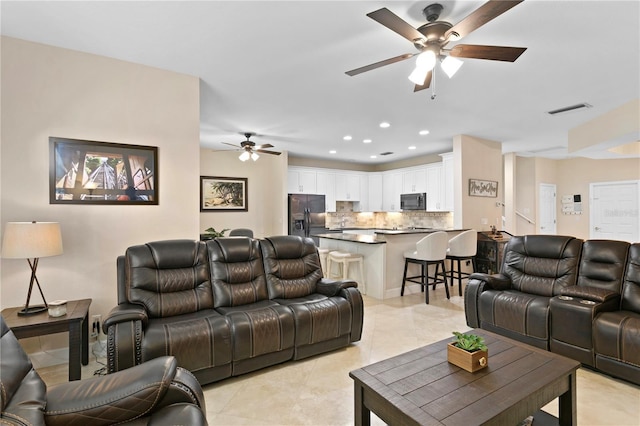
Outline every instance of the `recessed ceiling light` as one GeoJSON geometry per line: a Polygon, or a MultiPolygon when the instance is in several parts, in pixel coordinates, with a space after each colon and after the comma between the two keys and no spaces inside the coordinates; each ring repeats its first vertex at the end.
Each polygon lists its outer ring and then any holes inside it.
{"type": "Polygon", "coordinates": [[[335,154],[338,152],[335,150],[330,150],[329,153],[331,154],[335,154]]]}
{"type": "Polygon", "coordinates": [[[348,141],[352,140],[352,136],[348,135],[347,135],[343,137],[343,140],[348,141]]]}
{"type": "Polygon", "coordinates": [[[363,143],[370,143],[373,141],[370,139],[365,139],[364,138],[363,143]]]}
{"type": "Polygon", "coordinates": [[[416,148],[416,146],[409,146],[408,149],[411,150],[415,150],[416,148]]]}
{"type": "Polygon", "coordinates": [[[419,133],[419,135],[428,135],[430,133],[429,130],[420,130],[419,133]]]}
{"type": "Polygon", "coordinates": [[[375,159],[378,157],[375,155],[371,155],[370,157],[371,159],[375,159]]]}
{"type": "Polygon", "coordinates": [[[390,127],[390,123],[386,122],[381,122],[379,125],[379,127],[383,128],[387,128],[390,127]]]}

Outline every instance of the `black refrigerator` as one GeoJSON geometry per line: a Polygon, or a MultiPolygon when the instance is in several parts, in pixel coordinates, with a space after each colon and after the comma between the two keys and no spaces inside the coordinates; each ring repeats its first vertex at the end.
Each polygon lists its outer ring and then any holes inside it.
{"type": "MultiPolygon", "coordinates": [[[[288,231],[289,235],[298,235],[304,237],[310,237],[313,235],[326,232],[325,221],[325,195],[288,194],[288,231]]],[[[312,237],[317,246],[319,242],[317,237],[312,237]]]]}

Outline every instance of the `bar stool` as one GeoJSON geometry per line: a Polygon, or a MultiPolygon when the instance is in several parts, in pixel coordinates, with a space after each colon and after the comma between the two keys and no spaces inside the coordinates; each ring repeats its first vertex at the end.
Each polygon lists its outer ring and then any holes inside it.
{"type": "Polygon", "coordinates": [[[425,303],[429,304],[429,292],[428,285],[433,284],[434,290],[437,283],[444,283],[447,299],[450,299],[449,289],[447,283],[447,278],[445,268],[445,262],[449,238],[447,232],[440,231],[429,234],[416,243],[416,251],[408,251],[404,253],[405,261],[404,273],[401,290],[401,295],[403,297],[406,281],[417,283],[421,285],[421,290],[425,291],[425,303]],[[416,276],[407,277],[407,270],[410,263],[421,265],[421,274],[416,276]],[[435,272],[433,276],[429,276],[428,269],[429,265],[435,265],[435,272]],[[443,272],[438,272],[441,265],[443,272]],[[429,278],[434,280],[429,283],[429,278]],[[442,279],[438,279],[439,275],[442,279]],[[416,278],[420,278],[419,282],[416,278]]]}
{"type": "Polygon", "coordinates": [[[344,280],[348,279],[349,273],[349,267],[351,263],[356,263],[359,268],[360,280],[357,284],[362,287],[362,293],[366,293],[365,289],[366,289],[364,281],[364,257],[362,254],[336,251],[332,251],[328,253],[327,262],[327,278],[340,278],[344,280]],[[332,273],[332,269],[333,263],[339,264],[340,274],[337,276],[332,273]]]}
{"type": "Polygon", "coordinates": [[[462,296],[462,279],[467,278],[472,274],[461,270],[461,261],[465,260],[470,260],[472,264],[472,272],[476,271],[477,235],[477,231],[473,230],[467,230],[451,238],[448,243],[447,255],[446,258],[450,260],[450,269],[451,284],[453,287],[454,277],[458,279],[459,295],[462,296]],[[454,261],[457,261],[457,269],[454,268],[454,261]]]}
{"type": "Polygon", "coordinates": [[[317,248],[320,260],[321,266],[322,272],[323,270],[323,275],[324,277],[328,277],[327,268],[327,259],[329,251],[329,249],[321,248],[317,248]]]}

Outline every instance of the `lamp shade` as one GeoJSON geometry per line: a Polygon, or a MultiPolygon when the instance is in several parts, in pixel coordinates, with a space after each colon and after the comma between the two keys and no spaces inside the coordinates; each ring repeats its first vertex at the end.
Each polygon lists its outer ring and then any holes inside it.
{"type": "Polygon", "coordinates": [[[5,227],[2,246],[2,258],[21,258],[25,259],[36,258],[60,255],[63,251],[60,227],[59,223],[53,222],[37,222],[8,222],[5,227]]]}

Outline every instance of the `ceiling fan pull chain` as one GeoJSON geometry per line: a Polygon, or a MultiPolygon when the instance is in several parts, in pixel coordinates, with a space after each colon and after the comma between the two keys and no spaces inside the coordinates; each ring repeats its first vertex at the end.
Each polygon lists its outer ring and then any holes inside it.
{"type": "Polygon", "coordinates": [[[436,96],[436,92],[435,94],[436,88],[436,71],[435,66],[434,69],[432,71],[432,83],[431,87],[432,91],[431,100],[435,100],[436,96]]]}

